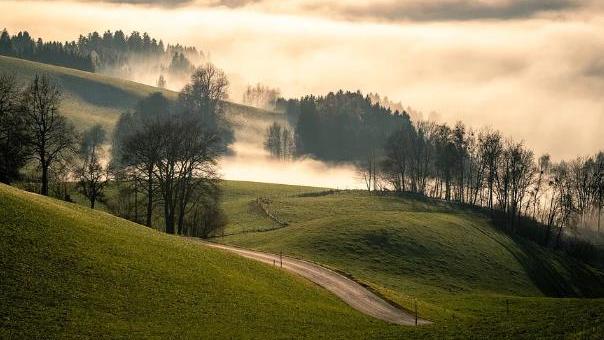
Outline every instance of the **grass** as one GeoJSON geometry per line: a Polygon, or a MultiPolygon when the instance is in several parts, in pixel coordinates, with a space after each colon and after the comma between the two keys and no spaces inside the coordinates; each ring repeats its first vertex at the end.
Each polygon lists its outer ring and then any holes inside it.
{"type": "MultiPolygon", "coordinates": [[[[431,336],[512,337],[539,337],[594,336],[604,329],[604,273],[577,261],[523,240],[512,238],[494,228],[488,217],[442,203],[415,197],[375,196],[359,191],[345,191],[322,195],[299,195],[303,188],[278,191],[279,187],[272,186],[271,208],[274,213],[290,223],[287,227],[263,232],[249,232],[218,238],[219,242],[273,252],[283,252],[292,256],[317,262],[349,275],[391,300],[411,310],[416,300],[422,314],[436,323],[428,332],[431,336]]],[[[251,184],[232,183],[227,185],[224,206],[231,221],[225,233],[240,231],[239,226],[251,220],[250,213],[245,213],[243,201],[233,205],[229,191],[239,192],[251,184]]],[[[308,188],[314,192],[320,189],[308,188]]]]}
{"type": "MultiPolygon", "coordinates": [[[[275,252],[315,261],[351,276],[392,301],[412,310],[417,300],[421,315],[435,322],[427,327],[413,328],[388,325],[355,312],[328,293],[303,280],[268,267],[144,228],[107,214],[0,186],[0,245],[1,252],[0,337],[127,337],[245,337],[260,338],[291,337],[370,338],[399,337],[470,337],[481,338],[556,337],[595,338],[604,331],[604,281],[602,272],[575,260],[497,231],[486,216],[417,197],[372,196],[360,191],[328,193],[319,188],[225,181],[223,206],[230,220],[224,234],[233,234],[217,241],[275,252]],[[258,197],[268,199],[268,210],[289,225],[280,227],[253,204],[258,197]]],[[[111,129],[121,112],[131,109],[139,99],[159,89],[96,74],[0,56],[0,72],[13,72],[22,83],[37,73],[48,73],[62,85],[65,97],[61,110],[81,129],[98,122],[111,129]]],[[[229,103],[227,116],[236,130],[238,141],[255,140],[268,122],[284,120],[283,115],[229,103]]],[[[82,196],[74,195],[76,202],[86,204],[82,196]]],[[[168,97],[175,98],[175,92],[164,91],[168,97]]]]}
{"type": "MultiPolygon", "coordinates": [[[[448,274],[438,263],[432,268],[409,267],[405,264],[418,259],[391,257],[376,259],[398,247],[386,242],[360,241],[356,236],[371,230],[391,229],[396,222],[365,228],[362,221],[342,233],[334,229],[324,229],[325,241],[317,242],[318,222],[302,232],[297,229],[306,213],[294,209],[285,215],[295,224],[278,230],[227,237],[226,241],[271,250],[287,245],[290,254],[315,260],[347,272],[388,298],[407,307],[412,299],[418,298],[421,313],[436,323],[419,328],[391,325],[358,313],[318,286],[281,270],[217,250],[204,247],[191,240],[166,235],[102,212],[0,185],[0,267],[2,275],[0,282],[0,338],[110,337],[233,338],[484,338],[555,337],[596,338],[603,329],[604,303],[601,299],[553,298],[543,296],[510,258],[494,255],[492,260],[504,268],[518,271],[517,282],[502,281],[500,289],[483,275],[495,275],[492,269],[475,268],[474,278],[448,274]],[[306,232],[311,246],[300,239],[306,232]],[[305,252],[311,247],[317,256],[305,252]]],[[[398,201],[393,198],[371,197],[355,192],[308,196],[299,194],[319,189],[241,182],[226,182],[225,202],[261,194],[272,197],[274,205],[318,201],[317,214],[330,215],[323,204],[332,205],[340,199],[349,204],[359,201],[368,206],[387,208],[398,201]]],[[[400,208],[421,210],[432,207],[437,215],[455,212],[444,206],[432,206],[428,203],[401,199],[400,208]]],[[[468,258],[441,253],[442,261],[462,265],[468,258]]],[[[438,226],[427,234],[439,243],[454,242],[438,238],[438,226]]],[[[322,215],[323,228],[335,221],[322,215]]],[[[474,244],[460,250],[487,249],[474,244]]],[[[400,250],[412,255],[414,246],[400,250]]],[[[408,226],[406,234],[418,233],[408,226]]]]}
{"type": "MultiPolygon", "coordinates": [[[[159,91],[159,89],[130,81],[122,80],[88,72],[9,57],[0,56],[0,72],[14,73],[20,83],[25,84],[36,74],[47,74],[57,81],[63,90],[63,100],[60,111],[75,122],[76,127],[83,128],[99,123],[111,130],[121,113],[130,109],[143,97],[153,92],[159,91]]],[[[167,96],[175,98],[175,94],[169,91],[163,91],[167,96]]]]}
{"type": "MultiPolygon", "coordinates": [[[[47,74],[57,81],[63,91],[63,100],[61,104],[60,111],[74,122],[78,129],[84,129],[98,123],[104,126],[107,130],[111,131],[121,113],[132,110],[138,101],[148,95],[155,92],[161,92],[168,98],[175,99],[178,93],[138,83],[94,73],[4,56],[0,56],[0,72],[13,73],[21,84],[25,84],[36,74],[47,74]]],[[[282,115],[234,103],[228,103],[227,110],[227,118],[231,118],[233,125],[238,126],[256,118],[269,119],[279,119],[282,115]]]]}
{"type": "MultiPolygon", "coordinates": [[[[259,209],[255,203],[258,198],[284,199],[290,196],[300,194],[311,191],[320,191],[323,189],[287,185],[238,181],[224,181],[222,187],[224,193],[222,206],[228,214],[228,224],[224,233],[236,233],[269,230],[281,227],[274,221],[267,217],[266,213],[259,209]]],[[[268,208],[271,209],[271,203],[268,208]]]]}
{"type": "Polygon", "coordinates": [[[328,292],[305,280],[274,268],[221,251],[203,247],[194,241],[166,235],[104,213],[0,185],[0,215],[4,217],[0,223],[0,265],[2,276],[0,283],[0,338],[108,337],[235,338],[364,337],[386,337],[404,334],[408,328],[387,324],[356,312],[328,292]]]}

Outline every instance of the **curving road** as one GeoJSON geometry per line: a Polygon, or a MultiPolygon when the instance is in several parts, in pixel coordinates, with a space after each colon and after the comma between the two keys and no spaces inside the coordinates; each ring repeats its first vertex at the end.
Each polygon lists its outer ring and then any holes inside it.
{"type": "MultiPolygon", "coordinates": [[[[344,276],[333,271],[312,263],[283,256],[282,259],[282,268],[302,276],[325,288],[340,298],[352,307],[361,312],[376,318],[392,323],[403,325],[416,325],[415,315],[392,305],[356,282],[344,276]]],[[[198,241],[207,246],[232,252],[245,257],[269,264],[280,266],[281,264],[279,255],[255,251],[219,244],[202,241],[198,241]]],[[[418,325],[429,324],[432,322],[420,318],[416,321],[418,325]]]]}

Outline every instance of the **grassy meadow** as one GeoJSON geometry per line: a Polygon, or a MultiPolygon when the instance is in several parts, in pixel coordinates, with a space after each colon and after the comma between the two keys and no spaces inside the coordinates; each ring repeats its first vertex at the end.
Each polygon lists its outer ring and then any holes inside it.
{"type": "Polygon", "coordinates": [[[276,253],[282,251],[288,255],[316,262],[351,276],[392,301],[412,310],[416,301],[423,316],[436,322],[430,333],[435,336],[486,337],[564,337],[578,335],[593,336],[604,329],[604,273],[598,269],[521,239],[514,239],[494,228],[488,217],[471,210],[463,210],[444,203],[416,197],[375,196],[361,191],[328,192],[315,188],[307,189],[270,185],[272,192],[267,193],[258,188],[253,195],[245,196],[249,189],[262,184],[239,182],[225,182],[225,208],[230,220],[225,233],[242,233],[215,239],[219,242],[276,253]],[[241,232],[241,225],[269,225],[271,220],[255,211],[246,210],[245,200],[252,201],[258,194],[270,199],[269,211],[289,223],[286,227],[262,232],[241,232]]]}
{"type": "Polygon", "coordinates": [[[295,338],[304,337],[345,338],[349,336],[362,337],[384,337],[402,335],[406,329],[375,320],[352,309],[328,292],[305,280],[272,267],[228,253],[198,245],[196,241],[167,235],[98,211],[0,185],[0,247],[2,254],[0,261],[2,276],[0,283],[0,338],[62,338],[135,337],[206,338],[219,336],[226,338],[295,338]]]}
{"type": "MultiPolygon", "coordinates": [[[[0,56],[0,72],[14,74],[18,81],[24,85],[36,74],[47,74],[57,81],[63,92],[63,100],[61,104],[60,111],[75,123],[76,128],[82,130],[98,123],[104,126],[107,130],[111,131],[122,112],[132,110],[138,101],[154,92],[162,92],[167,98],[176,99],[178,93],[138,83],[94,73],[4,56],[0,56]]],[[[259,119],[269,120],[280,119],[282,115],[239,104],[228,102],[226,116],[235,127],[246,125],[259,119]]]]}
{"type": "MultiPolygon", "coordinates": [[[[435,323],[418,328],[390,325],[358,313],[326,291],[298,277],[234,255],[200,246],[194,241],[167,235],[110,215],[109,206],[117,200],[118,187],[110,184],[96,211],[82,207],[88,204],[83,196],[74,192],[71,197],[77,204],[66,203],[0,185],[0,272],[0,338],[84,337],[269,338],[596,338],[604,333],[604,265],[591,266],[522,239],[510,237],[496,229],[488,217],[481,212],[415,196],[371,195],[362,191],[332,191],[320,188],[223,180],[222,206],[229,220],[223,234],[212,241],[294,256],[321,264],[348,275],[394,303],[411,310],[417,302],[421,316],[435,323]],[[266,211],[279,219],[284,225],[267,216],[266,211]],[[262,199],[264,211],[256,203],[262,199]]],[[[81,130],[97,122],[111,130],[121,112],[132,109],[138,100],[159,89],[96,74],[0,56],[0,72],[12,72],[23,83],[37,73],[47,73],[59,81],[65,94],[61,109],[81,130]]],[[[238,142],[252,143],[271,121],[284,121],[284,115],[229,103],[226,116],[234,126],[238,142]]],[[[153,223],[161,229],[162,221],[158,206],[153,223]]],[[[163,91],[170,98],[176,98],[176,92],[163,91]]]]}

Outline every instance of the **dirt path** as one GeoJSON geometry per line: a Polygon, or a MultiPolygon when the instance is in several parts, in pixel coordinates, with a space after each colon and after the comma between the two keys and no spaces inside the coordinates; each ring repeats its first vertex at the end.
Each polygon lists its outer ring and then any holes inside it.
{"type": "MultiPolygon", "coordinates": [[[[348,278],[331,270],[325,268],[305,261],[290,258],[283,256],[282,261],[283,269],[287,270],[300,275],[327,289],[352,307],[363,313],[388,322],[403,325],[415,325],[415,315],[392,305],[359,284],[348,278]]],[[[220,244],[199,241],[210,247],[226,250],[238,254],[242,256],[272,265],[280,266],[280,257],[277,255],[228,246],[220,244]]],[[[431,322],[418,318],[417,325],[428,324],[431,322]]]]}

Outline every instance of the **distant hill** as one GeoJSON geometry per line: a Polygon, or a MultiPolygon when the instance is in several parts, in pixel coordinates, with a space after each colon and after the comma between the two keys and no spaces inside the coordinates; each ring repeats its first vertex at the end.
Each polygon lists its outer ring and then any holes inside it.
{"type": "MultiPolygon", "coordinates": [[[[169,98],[175,99],[178,93],[130,81],[110,77],[100,74],[40,63],[10,57],[0,56],[0,72],[13,73],[19,81],[25,83],[37,73],[45,73],[57,80],[63,89],[64,99],[61,106],[61,111],[75,123],[77,128],[84,128],[99,122],[111,131],[121,112],[132,109],[140,99],[154,92],[161,92],[169,98]]],[[[254,126],[254,121],[260,121],[263,128],[270,120],[279,119],[284,115],[230,102],[227,109],[227,117],[234,123],[236,130],[240,125],[254,126]]]]}

